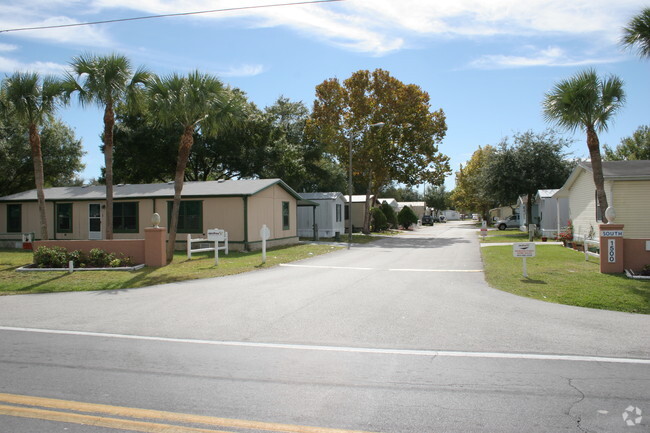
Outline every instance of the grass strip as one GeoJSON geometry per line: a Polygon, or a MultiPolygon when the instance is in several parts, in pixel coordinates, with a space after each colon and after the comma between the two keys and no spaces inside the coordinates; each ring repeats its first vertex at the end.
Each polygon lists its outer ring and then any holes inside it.
{"type": "Polygon", "coordinates": [[[597,258],[591,258],[586,262],[583,253],[557,245],[536,245],[536,257],[526,259],[528,279],[523,277],[522,268],[522,259],[513,257],[512,246],[492,246],[481,248],[487,283],[494,288],[519,295],[555,303],[592,308],[635,313],[650,314],[650,281],[628,279],[624,274],[600,274],[597,258]]]}
{"type": "Polygon", "coordinates": [[[328,245],[295,245],[268,249],[266,264],[261,264],[261,251],[249,252],[231,252],[227,256],[220,252],[219,265],[215,267],[213,253],[194,253],[190,261],[184,252],[176,252],[173,261],[170,265],[159,268],[146,267],[140,270],[127,272],[102,271],[90,272],[75,272],[71,274],[66,271],[40,272],[14,272],[17,268],[32,262],[33,255],[31,251],[13,250],[0,250],[0,295],[44,293],[78,291],[112,290],[141,287],[187,280],[225,276],[272,267],[282,263],[287,263],[331,252],[341,248],[328,245]]]}

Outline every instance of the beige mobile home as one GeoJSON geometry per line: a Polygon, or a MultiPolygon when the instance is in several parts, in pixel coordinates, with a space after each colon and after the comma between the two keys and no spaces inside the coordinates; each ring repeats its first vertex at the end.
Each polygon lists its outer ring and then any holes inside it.
{"type": "MultiPolygon", "coordinates": [[[[294,243],[298,241],[297,232],[297,202],[301,197],[280,179],[262,179],[195,182],[186,182],[183,187],[178,229],[177,244],[183,246],[188,234],[197,237],[205,236],[208,229],[217,228],[228,231],[231,249],[261,249],[260,229],[265,223],[270,230],[269,246],[294,243]]],[[[104,239],[105,186],[88,186],[84,187],[61,187],[45,189],[46,209],[49,238],[73,240],[104,239]]],[[[150,227],[153,213],[158,213],[161,218],[160,227],[166,227],[170,218],[174,187],[173,182],[157,184],[119,185],[114,186],[114,209],[113,226],[115,239],[136,239],[144,237],[144,228],[150,227]]],[[[40,233],[36,190],[0,197],[0,246],[13,247],[20,243],[22,233],[34,233],[38,239],[40,233]]]]}
{"type": "MultiPolygon", "coordinates": [[[[616,223],[625,224],[625,238],[650,238],[650,160],[637,160],[635,161],[607,161],[602,163],[605,183],[605,191],[609,206],[613,207],[616,213],[616,223]]],[[[573,223],[575,235],[587,237],[598,237],[598,225],[602,223],[602,214],[606,211],[597,204],[596,193],[591,163],[585,161],[577,166],[561,189],[554,194],[554,198],[568,197],[569,205],[569,216],[573,223]]]]}

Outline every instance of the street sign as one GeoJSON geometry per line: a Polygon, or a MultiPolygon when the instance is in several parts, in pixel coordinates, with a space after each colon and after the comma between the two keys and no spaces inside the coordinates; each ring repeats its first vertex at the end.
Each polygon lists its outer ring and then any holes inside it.
{"type": "Polygon", "coordinates": [[[260,236],[262,240],[268,240],[270,237],[270,229],[265,225],[264,224],[260,230],[260,236]]]}
{"type": "Polygon", "coordinates": [[[260,230],[260,236],[262,239],[262,263],[265,264],[266,262],[266,242],[270,237],[270,231],[268,227],[264,224],[260,230]]]}
{"type": "Polygon", "coordinates": [[[602,230],[600,234],[600,237],[623,237],[623,230],[602,230]]]}
{"type": "Polygon", "coordinates": [[[208,229],[207,232],[207,237],[208,241],[213,241],[224,242],[225,240],[225,230],[214,228],[216,229],[208,229]]]}
{"type": "Polygon", "coordinates": [[[535,257],[536,252],[535,247],[535,243],[531,242],[527,242],[523,243],[513,243],[513,257],[522,257],[524,258],[529,257],[535,257]]]}

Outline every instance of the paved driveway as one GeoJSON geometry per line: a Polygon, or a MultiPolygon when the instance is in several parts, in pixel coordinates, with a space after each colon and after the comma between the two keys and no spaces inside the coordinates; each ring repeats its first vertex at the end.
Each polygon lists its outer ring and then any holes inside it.
{"type": "Polygon", "coordinates": [[[0,297],[0,326],[39,328],[200,339],[362,347],[590,355],[650,358],[650,316],[586,309],[546,303],[494,290],[485,283],[475,229],[470,223],[451,222],[421,229],[415,232],[284,266],[230,277],[193,281],[131,290],[0,297]]]}

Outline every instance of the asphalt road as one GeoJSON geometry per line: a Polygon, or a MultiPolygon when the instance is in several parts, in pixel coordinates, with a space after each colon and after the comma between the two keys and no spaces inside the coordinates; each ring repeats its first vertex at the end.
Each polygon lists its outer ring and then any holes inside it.
{"type": "MultiPolygon", "coordinates": [[[[197,415],[290,424],[294,430],[273,430],[266,424],[267,431],[308,431],[303,426],[390,432],[555,431],[580,432],[649,431],[650,407],[650,320],[648,316],[574,308],[522,298],[489,288],[485,283],[473,226],[450,222],[402,236],[281,267],[236,276],[131,290],[0,297],[0,394],[0,433],[41,431],[94,432],[132,430],[24,418],[3,407],[26,409],[16,395],[197,415]],[[622,414],[631,406],[627,419],[640,423],[628,428],[622,414]]],[[[182,425],[207,428],[192,418],[182,425]]],[[[233,429],[225,425],[222,431],[262,431],[233,429]]],[[[78,413],[75,404],[65,412],[78,413]]]]}

